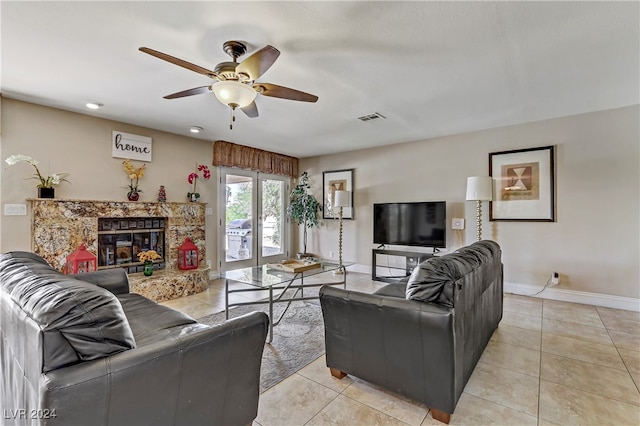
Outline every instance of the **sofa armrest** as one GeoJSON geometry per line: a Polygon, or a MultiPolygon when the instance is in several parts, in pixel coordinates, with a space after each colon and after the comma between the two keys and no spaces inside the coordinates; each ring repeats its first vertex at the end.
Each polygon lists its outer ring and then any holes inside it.
{"type": "Polygon", "coordinates": [[[93,272],[78,274],[69,274],[68,276],[82,281],[94,284],[106,289],[115,295],[126,294],[130,292],[127,274],[123,268],[116,268],[112,269],[106,269],[93,272]]]}
{"type": "Polygon", "coordinates": [[[257,416],[261,360],[268,328],[268,316],[261,312],[253,312],[214,326],[195,324],[185,326],[179,336],[117,354],[113,356],[52,371],[46,374],[41,385],[41,409],[56,410],[57,418],[48,420],[50,425],[86,425],[89,418],[94,425],[128,424],[145,425],[182,424],[204,424],[247,425],[257,416]]]}
{"type": "Polygon", "coordinates": [[[454,328],[455,317],[453,309],[434,304],[383,295],[361,293],[327,286],[320,289],[320,299],[325,325],[326,362],[328,367],[347,373],[423,402],[430,401],[431,407],[450,413],[456,405],[455,386],[457,374],[456,345],[454,328]]]}

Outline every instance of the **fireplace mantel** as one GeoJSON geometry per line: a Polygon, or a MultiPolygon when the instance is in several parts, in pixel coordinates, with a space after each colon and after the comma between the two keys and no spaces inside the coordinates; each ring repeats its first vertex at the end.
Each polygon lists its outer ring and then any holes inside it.
{"type": "MultiPolygon", "coordinates": [[[[67,256],[77,249],[80,243],[84,243],[89,251],[97,254],[98,218],[153,217],[166,217],[165,232],[165,252],[166,272],[163,276],[183,273],[177,269],[177,254],[178,248],[188,236],[199,249],[201,266],[196,271],[201,271],[205,278],[196,281],[204,281],[204,286],[194,291],[187,290],[190,294],[205,289],[208,282],[208,269],[206,265],[205,224],[205,203],[124,201],[67,199],[27,199],[31,206],[32,224],[32,251],[46,260],[55,268],[63,272],[67,256]]],[[[193,276],[188,279],[193,282],[193,276]]]]}

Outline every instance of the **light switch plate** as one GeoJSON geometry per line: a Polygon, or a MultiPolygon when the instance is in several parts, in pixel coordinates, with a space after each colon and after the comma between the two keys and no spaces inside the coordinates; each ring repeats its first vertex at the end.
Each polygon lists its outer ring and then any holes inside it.
{"type": "Polygon", "coordinates": [[[463,218],[453,218],[452,221],[452,229],[457,230],[464,230],[465,226],[465,219],[463,218]]]}
{"type": "Polygon", "coordinates": [[[213,215],[213,208],[209,207],[205,208],[205,214],[206,216],[210,216],[213,215]]]}
{"type": "Polygon", "coordinates": [[[4,215],[7,216],[23,216],[27,215],[27,209],[26,204],[4,204],[4,215]]]}

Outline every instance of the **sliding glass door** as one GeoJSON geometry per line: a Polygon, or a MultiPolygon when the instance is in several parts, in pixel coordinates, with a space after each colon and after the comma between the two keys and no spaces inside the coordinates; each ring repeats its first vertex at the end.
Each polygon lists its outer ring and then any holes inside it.
{"type": "Polygon", "coordinates": [[[287,177],[229,168],[220,168],[220,191],[221,197],[219,205],[221,206],[219,231],[220,239],[220,271],[260,265],[279,261],[288,257],[290,241],[286,217],[286,204],[289,181],[287,177]]]}

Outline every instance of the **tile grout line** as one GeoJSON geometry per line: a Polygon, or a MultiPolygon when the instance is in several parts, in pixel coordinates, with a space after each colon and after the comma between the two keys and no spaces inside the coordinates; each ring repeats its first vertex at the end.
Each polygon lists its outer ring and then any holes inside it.
{"type": "MultiPolygon", "coordinates": [[[[639,384],[635,381],[624,358],[620,352],[620,348],[616,345],[614,340],[611,335],[609,328],[605,325],[605,329],[607,332],[607,334],[611,340],[614,347],[615,348],[617,353],[626,369],[627,374],[630,376],[632,382],[635,386],[639,393],[640,393],[640,388],[639,384]]],[[[604,326],[604,321],[602,321],[602,315],[598,309],[596,307],[596,312],[597,312],[600,319],[603,323],[604,326]]]]}
{"type": "MultiPolygon", "coordinates": [[[[620,403],[635,406],[635,405],[618,399],[603,395],[590,391],[584,390],[574,386],[567,386],[566,384],[557,382],[546,378],[542,378],[542,353],[562,358],[585,363],[601,368],[608,368],[617,371],[623,371],[614,368],[597,364],[591,362],[543,351],[542,344],[541,341],[540,372],[540,377],[539,382],[541,386],[542,379],[547,382],[580,392],[582,392],[593,395],[620,403]]],[[[615,348],[621,360],[627,369],[626,372],[629,376],[633,384],[638,388],[633,379],[624,362],[624,359],[619,352],[619,350],[611,337],[608,329],[603,323],[604,328],[611,341],[611,346],[615,348]]],[[[584,342],[594,344],[599,344],[588,341],[582,340],[584,342]]],[[[596,309],[599,318],[602,321],[600,314],[596,309]]],[[[552,332],[547,334],[558,336],[552,332]]],[[[543,303],[543,316],[544,314],[544,301],[543,303]]],[[[574,337],[560,336],[561,337],[573,338],[574,337]]],[[[603,343],[599,345],[606,346],[603,343]]],[[[636,406],[640,407],[640,405],[636,406]]]]}
{"type": "Polygon", "coordinates": [[[543,298],[541,309],[541,325],[539,346],[540,348],[539,364],[538,381],[538,393],[537,412],[537,416],[536,420],[538,425],[540,425],[541,415],[541,403],[542,371],[542,364],[543,342],[543,324],[542,320],[544,317],[544,307],[545,303],[543,298]]]}

